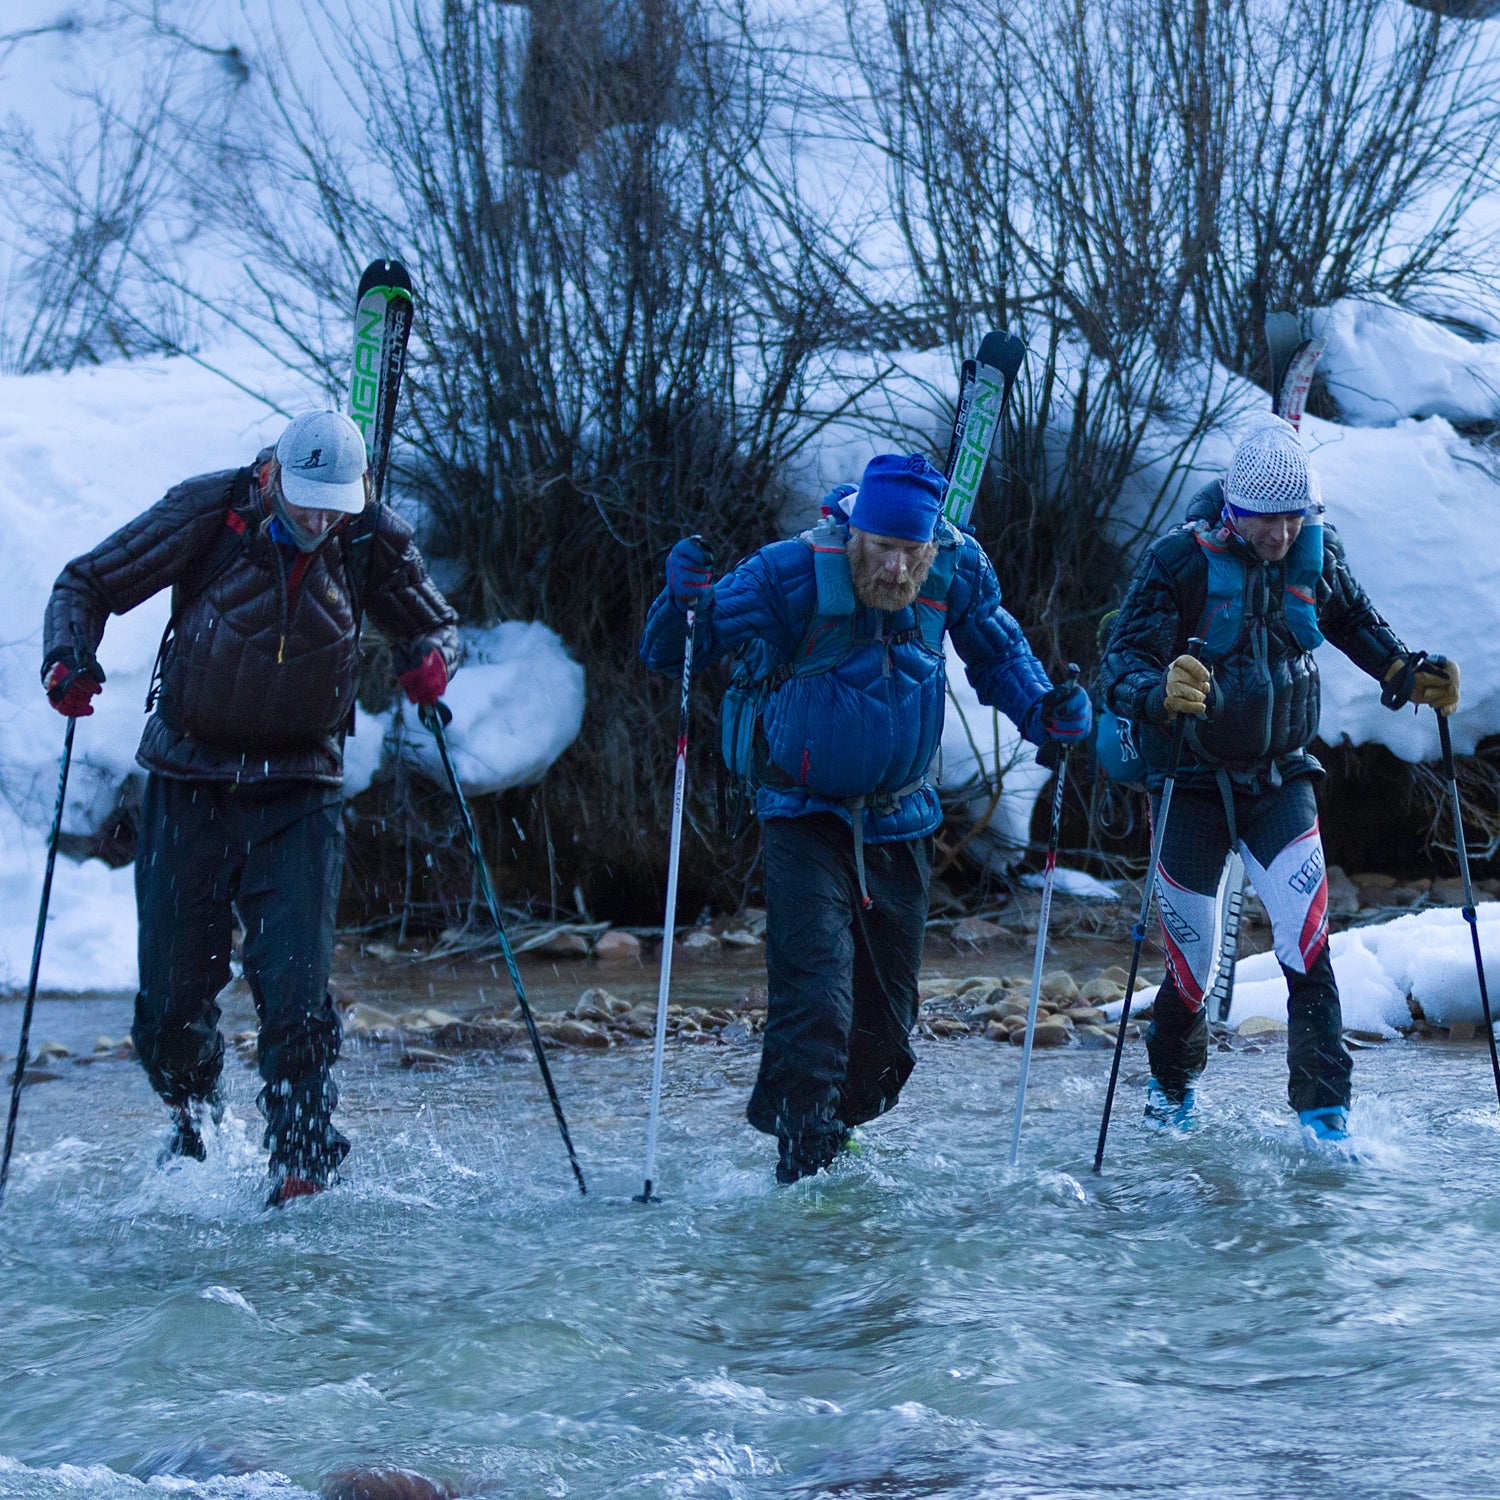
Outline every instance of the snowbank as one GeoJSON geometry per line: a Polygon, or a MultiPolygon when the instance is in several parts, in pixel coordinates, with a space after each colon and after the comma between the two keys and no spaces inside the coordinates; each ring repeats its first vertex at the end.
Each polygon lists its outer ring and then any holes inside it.
{"type": "MultiPolygon", "coordinates": [[[[585,701],[585,669],[569,655],[559,636],[540,623],[507,622],[484,630],[465,631],[465,663],[444,697],[454,716],[446,733],[454,765],[465,794],[482,795],[536,783],[581,730],[585,701]]],[[[442,783],[443,771],[434,740],[421,731],[407,740],[413,759],[426,774],[442,783]]]]}
{"type": "Polygon", "coordinates": [[[1500,343],[1475,343],[1441,325],[1387,301],[1343,299],[1312,317],[1313,330],[1328,340],[1319,368],[1347,423],[1360,426],[1383,426],[1407,417],[1439,416],[1458,423],[1490,420],[1500,414],[1500,343]]]}
{"type": "MultiPolygon", "coordinates": [[[[1351,929],[1331,937],[1330,949],[1346,1027],[1390,1034],[1411,1024],[1408,995],[1417,1002],[1428,1019],[1443,1026],[1458,1021],[1483,1022],[1470,932],[1458,909],[1444,908],[1411,913],[1388,923],[1351,929]]],[[[1229,1022],[1232,1027],[1252,1016],[1264,1016],[1287,1022],[1287,985],[1273,952],[1266,952],[1239,962],[1229,1022]]],[[[1487,902],[1477,907],[1480,940],[1490,975],[1500,963],[1500,902],[1487,902]]],[[[1156,989],[1141,990],[1137,1004],[1155,999],[1156,989]]],[[[1106,1009],[1118,1015],[1120,1003],[1106,1009]]]]}
{"type": "Polygon", "coordinates": [[[989,785],[1001,784],[1004,791],[988,822],[985,834],[969,846],[985,867],[1003,873],[1025,854],[1034,802],[1051,775],[1036,763],[1035,752],[1007,717],[981,704],[968,681],[962,661],[950,640],[946,641],[948,700],[939,758],[937,783],[947,802],[968,786],[974,791],[961,805],[970,822],[984,818],[990,807],[989,785]]]}

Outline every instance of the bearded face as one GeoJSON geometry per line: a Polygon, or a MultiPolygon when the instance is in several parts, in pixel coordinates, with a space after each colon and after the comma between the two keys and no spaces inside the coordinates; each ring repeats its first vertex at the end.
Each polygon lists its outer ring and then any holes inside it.
{"type": "Polygon", "coordinates": [[[931,569],[937,553],[937,545],[877,535],[851,526],[847,546],[855,594],[863,605],[889,612],[895,612],[910,606],[915,600],[931,569]]]}

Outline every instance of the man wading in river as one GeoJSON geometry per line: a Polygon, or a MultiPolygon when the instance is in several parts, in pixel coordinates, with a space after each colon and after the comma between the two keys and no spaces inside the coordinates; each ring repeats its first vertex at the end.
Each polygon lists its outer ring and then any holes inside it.
{"type": "Polygon", "coordinates": [[[1407,651],[1350,574],[1337,534],[1323,524],[1320,488],[1294,429],[1279,417],[1263,416],[1238,448],[1206,515],[1160,539],[1145,553],[1110,632],[1099,678],[1107,706],[1136,726],[1156,814],[1167,755],[1168,724],[1179,714],[1191,715],[1165,833],[1156,892],[1168,965],[1147,1039],[1151,1071],[1146,1115],[1166,1125],[1184,1129],[1192,1120],[1195,1081],[1205,1065],[1209,1032],[1204,993],[1215,953],[1215,894],[1225,858],[1236,845],[1269,915],[1276,953],[1288,983],[1289,1102],[1305,1127],[1321,1140],[1346,1137],[1352,1061],[1341,1040],[1340,1002],[1328,951],[1326,872],[1313,787],[1323,768],[1305,749],[1319,728],[1319,678],[1312,652],[1326,638],[1385,687],[1381,699],[1391,708],[1424,703],[1451,715],[1460,700],[1457,664],[1407,651]],[[1201,662],[1186,652],[1192,635],[1207,639],[1201,662]]]}
{"type": "Polygon", "coordinates": [[[652,606],[640,648],[647,666],[665,673],[681,672],[687,609],[696,610],[695,665],[745,648],[755,654],[757,680],[746,700],[758,815],[762,823],[769,1002],[760,1073],[746,1112],[751,1125],[779,1140],[778,1181],[788,1184],[828,1166],[856,1126],[892,1107],[914,1063],[908,1037],[916,1016],[934,830],[942,815],[927,773],[941,738],[945,702],[944,633],[950,633],[981,701],[1006,713],[1032,742],[1079,740],[1091,725],[1088,698],[1077,685],[1054,688],[1001,600],[995,572],[976,542],[939,519],[945,479],[920,456],[882,455],[868,464],[848,519],[834,515],[797,539],[772,542],[715,584],[709,555],[695,539],[679,542],[667,560],[667,587],[652,606]]]}
{"type": "Polygon", "coordinates": [[[343,856],[341,767],[358,674],[360,620],[365,608],[393,642],[404,689],[419,705],[437,701],[457,660],[456,616],[429,580],[409,528],[385,507],[367,507],[366,450],[358,428],[336,412],[301,415],[247,468],[188,479],[152,508],[63,569],[45,614],[43,678],[52,703],[64,716],[89,716],[99,683],[76,668],[75,643],[96,647],[109,614],[123,613],[170,586],[174,605],[137,761],[148,771],[136,857],[140,983],[131,1038],[153,1086],[172,1112],[174,1132],[162,1157],[204,1158],[204,1112],[219,1114],[223,1047],[216,996],[227,982],[234,913],[244,929],[242,960],[260,1021],[259,1055],[273,1206],[322,1189],[350,1147],[330,1119],[338,1095],[330,1074],[342,1030],[327,990],[343,856]]]}

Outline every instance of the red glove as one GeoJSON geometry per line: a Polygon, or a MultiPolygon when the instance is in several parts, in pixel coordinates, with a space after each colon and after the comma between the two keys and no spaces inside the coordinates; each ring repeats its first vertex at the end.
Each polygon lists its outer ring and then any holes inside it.
{"type": "Polygon", "coordinates": [[[90,700],[101,691],[101,685],[86,672],[76,671],[62,662],[56,662],[46,680],[45,687],[52,706],[61,714],[70,718],[91,716],[95,711],[90,700]]]}
{"type": "Polygon", "coordinates": [[[435,648],[428,653],[419,666],[400,674],[398,680],[411,702],[423,707],[432,706],[440,700],[448,682],[448,672],[445,660],[439,650],[435,648]]]}

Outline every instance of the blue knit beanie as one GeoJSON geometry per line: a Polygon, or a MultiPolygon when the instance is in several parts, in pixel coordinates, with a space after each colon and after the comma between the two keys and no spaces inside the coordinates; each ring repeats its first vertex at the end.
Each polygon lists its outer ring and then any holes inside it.
{"type": "Polygon", "coordinates": [[[851,525],[869,533],[924,543],[932,541],[947,480],[921,454],[885,454],[874,457],[865,468],[850,518],[851,525]]]}

